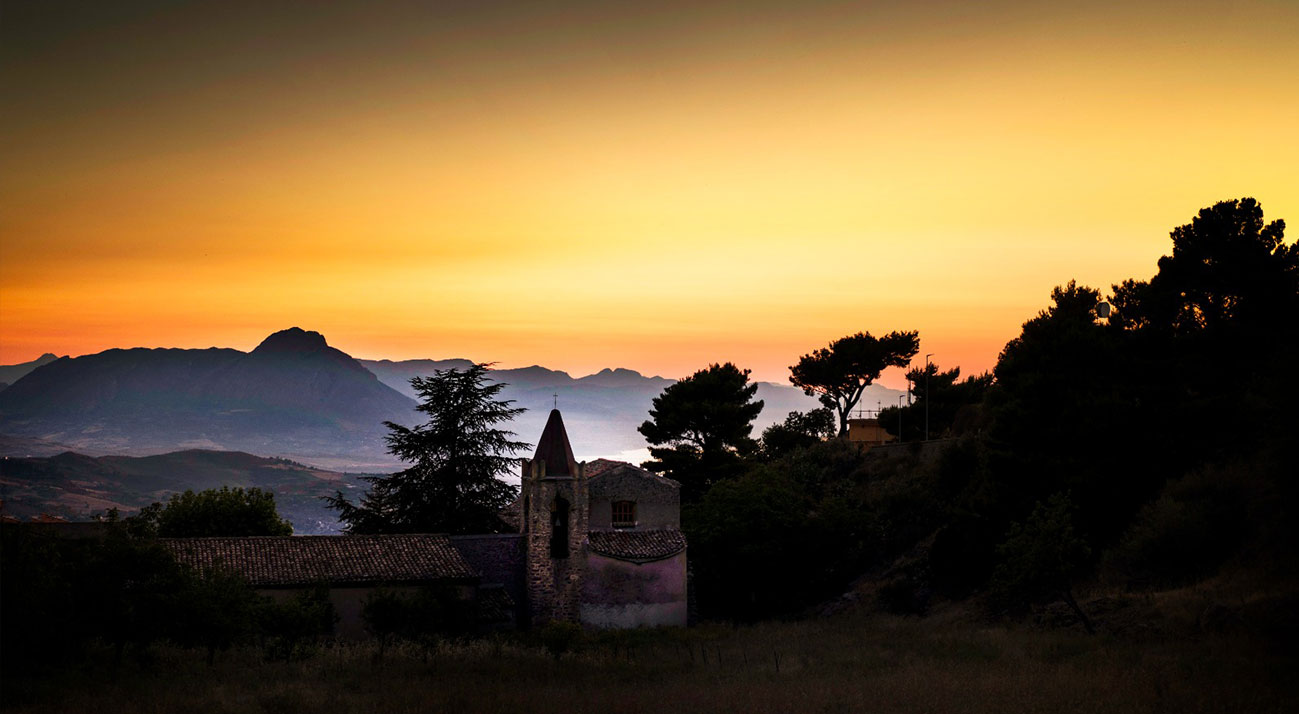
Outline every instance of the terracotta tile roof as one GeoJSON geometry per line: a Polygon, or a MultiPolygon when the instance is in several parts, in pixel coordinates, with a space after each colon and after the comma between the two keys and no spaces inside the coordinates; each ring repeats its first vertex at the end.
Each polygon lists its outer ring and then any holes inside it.
{"type": "Polygon", "coordinates": [[[414,582],[478,577],[476,573],[453,546],[446,535],[411,534],[405,535],[302,536],[264,537],[190,538],[158,539],[181,562],[199,569],[209,568],[219,562],[243,575],[255,586],[283,586],[322,583],[414,582]]]}
{"type": "Polygon", "coordinates": [[[603,476],[619,470],[629,470],[643,476],[651,478],[665,484],[680,488],[680,483],[674,480],[626,462],[599,459],[587,464],[586,474],[588,478],[603,476]],[[592,464],[598,464],[599,468],[592,472],[592,464]]]}
{"type": "Polygon", "coordinates": [[[600,531],[591,531],[588,535],[588,542],[592,551],[609,557],[636,562],[647,562],[667,558],[683,551],[686,547],[685,535],[679,530],[648,530],[642,531],[626,530],[600,531]]]}
{"type": "Polygon", "coordinates": [[[587,478],[593,477],[613,468],[620,466],[632,466],[631,463],[600,458],[584,463],[584,473],[587,478]]]}

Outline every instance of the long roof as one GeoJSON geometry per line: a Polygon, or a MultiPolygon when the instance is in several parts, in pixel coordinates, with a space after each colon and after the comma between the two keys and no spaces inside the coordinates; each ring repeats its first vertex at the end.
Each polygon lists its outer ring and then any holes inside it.
{"type": "Polygon", "coordinates": [[[452,545],[449,536],[437,534],[406,534],[400,535],[304,536],[190,538],[166,538],[159,541],[182,563],[204,571],[219,564],[245,577],[255,586],[291,586],[321,583],[340,584],[394,582],[423,582],[476,578],[478,574],[452,545]]]}

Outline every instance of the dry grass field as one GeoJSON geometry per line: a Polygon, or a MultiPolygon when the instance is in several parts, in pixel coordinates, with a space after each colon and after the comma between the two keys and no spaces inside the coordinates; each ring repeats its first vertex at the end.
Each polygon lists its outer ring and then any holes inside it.
{"type": "Polygon", "coordinates": [[[392,712],[617,714],[688,712],[1294,712],[1299,705],[1295,648],[1268,632],[1244,624],[1208,630],[1201,624],[1164,619],[1157,628],[1138,623],[1124,632],[1090,636],[1069,628],[1045,629],[1024,624],[987,624],[952,610],[921,619],[857,613],[799,622],[588,636],[572,651],[555,656],[538,644],[514,635],[440,645],[430,650],[409,645],[390,647],[381,657],[373,644],[325,647],[301,662],[267,662],[253,649],[225,652],[209,668],[201,653],[160,648],[146,665],[130,660],[114,671],[106,654],[92,665],[35,679],[4,681],[3,709],[16,712],[392,712]]]}

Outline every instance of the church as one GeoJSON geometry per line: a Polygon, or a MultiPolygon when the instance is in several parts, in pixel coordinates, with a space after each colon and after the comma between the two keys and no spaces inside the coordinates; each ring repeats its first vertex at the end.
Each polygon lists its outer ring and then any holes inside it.
{"type": "Polygon", "coordinates": [[[533,622],[553,620],[573,621],[597,627],[621,627],[685,625],[687,612],[686,581],[686,540],[680,529],[680,484],[630,464],[603,460],[580,464],[575,461],[559,410],[552,410],[532,460],[524,462],[519,507],[519,529],[524,542],[524,560],[529,620],[533,622]]]}
{"type": "Polygon", "coordinates": [[[680,486],[676,482],[627,463],[601,459],[581,464],[575,460],[560,412],[552,410],[532,458],[522,462],[520,496],[502,518],[515,532],[475,535],[420,534],[161,539],[180,562],[202,570],[219,564],[246,577],[259,592],[274,597],[287,597],[306,588],[326,587],[339,619],[335,632],[342,638],[358,638],[366,635],[361,613],[366,597],[380,587],[399,590],[433,586],[452,588],[459,596],[476,602],[480,628],[528,627],[559,620],[603,629],[687,625],[687,543],[680,529],[680,486]]]}

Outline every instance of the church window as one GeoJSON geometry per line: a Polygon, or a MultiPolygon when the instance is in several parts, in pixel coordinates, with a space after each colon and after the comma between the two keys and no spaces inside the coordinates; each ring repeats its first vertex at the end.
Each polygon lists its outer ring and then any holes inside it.
{"type": "Polygon", "coordinates": [[[636,524],[636,505],[634,501],[614,501],[612,504],[612,527],[634,527],[636,524]]]}

